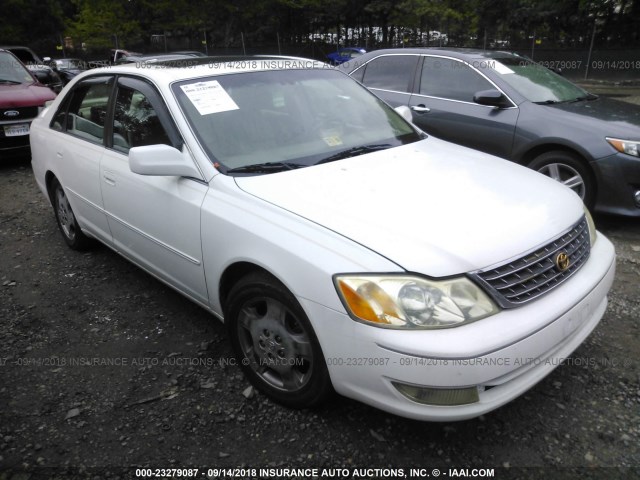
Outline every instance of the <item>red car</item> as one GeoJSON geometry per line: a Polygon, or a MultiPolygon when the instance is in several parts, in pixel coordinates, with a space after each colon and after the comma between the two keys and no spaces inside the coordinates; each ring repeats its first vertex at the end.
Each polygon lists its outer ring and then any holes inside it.
{"type": "Polygon", "coordinates": [[[26,155],[30,152],[29,141],[29,133],[31,121],[39,114],[46,102],[55,98],[56,94],[48,88],[40,84],[17,58],[10,52],[0,49],[0,160],[26,155]]]}

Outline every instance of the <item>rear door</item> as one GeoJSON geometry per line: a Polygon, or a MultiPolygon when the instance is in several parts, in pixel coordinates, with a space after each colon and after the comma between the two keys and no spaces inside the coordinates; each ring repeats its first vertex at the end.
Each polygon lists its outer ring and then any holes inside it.
{"type": "Polygon", "coordinates": [[[61,104],[51,123],[50,128],[60,133],[51,135],[51,154],[55,156],[55,173],[66,193],[76,217],[81,225],[102,241],[110,245],[112,240],[103,206],[99,176],[100,162],[105,150],[103,140],[107,108],[114,81],[114,76],[98,76],[89,78],[78,83],[61,104]]]}
{"type": "Polygon", "coordinates": [[[392,106],[409,105],[416,70],[420,56],[416,54],[395,54],[391,55],[382,55],[372,60],[351,75],[379,97],[392,106]]]}

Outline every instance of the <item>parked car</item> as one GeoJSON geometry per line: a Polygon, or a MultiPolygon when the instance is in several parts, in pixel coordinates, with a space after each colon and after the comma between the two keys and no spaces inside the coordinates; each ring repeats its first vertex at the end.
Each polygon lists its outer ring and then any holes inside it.
{"type": "Polygon", "coordinates": [[[203,52],[199,51],[187,50],[183,50],[185,51],[178,51],[168,52],[171,54],[186,55],[194,57],[204,57],[208,56],[203,52]]]}
{"type": "MultiPolygon", "coordinates": [[[[30,70],[40,83],[48,87],[56,93],[60,92],[63,86],[63,82],[56,72],[49,66],[37,55],[30,48],[22,46],[9,46],[5,47],[0,47],[0,48],[11,52],[30,70]]],[[[50,59],[46,58],[48,62],[50,59]]]]}
{"type": "Polygon", "coordinates": [[[590,334],[604,313],[615,270],[613,245],[596,228],[579,197],[555,181],[512,163],[426,135],[394,110],[345,74],[312,60],[271,57],[243,57],[241,61],[207,59],[202,65],[178,68],[169,63],[137,67],[125,65],[82,73],[32,126],[33,168],[37,184],[51,204],[65,243],[77,250],[96,238],[224,321],[240,366],[253,385],[275,400],[292,407],[313,407],[335,391],[396,414],[423,420],[457,420],[484,414],[515,398],[546,376],[590,334]]]}
{"type": "Polygon", "coordinates": [[[115,63],[119,65],[136,63],[139,66],[143,64],[151,64],[165,61],[188,60],[193,60],[197,58],[192,55],[184,54],[176,54],[159,53],[157,54],[131,55],[122,57],[115,63]]]}
{"type": "MultiPolygon", "coordinates": [[[[108,60],[108,64],[123,63],[119,61],[125,57],[135,56],[139,56],[144,55],[137,52],[121,49],[110,49],[110,55],[108,60]]],[[[99,64],[95,66],[99,67],[99,64]]]]}
{"type": "Polygon", "coordinates": [[[339,49],[335,52],[328,54],[327,57],[333,65],[339,65],[343,63],[363,55],[367,51],[363,48],[357,47],[346,47],[339,49]]]}
{"type": "Polygon", "coordinates": [[[87,63],[83,60],[76,58],[64,58],[60,59],[51,59],[50,64],[51,68],[59,75],[65,85],[73,78],[82,72],[88,69],[87,63]]]}
{"type": "Polygon", "coordinates": [[[31,120],[36,117],[43,108],[46,102],[55,99],[55,94],[50,89],[39,84],[33,76],[18,59],[10,52],[0,49],[0,160],[20,156],[27,156],[29,152],[29,135],[31,120]]]}
{"type": "Polygon", "coordinates": [[[450,141],[502,157],[527,166],[559,181],[576,191],[588,206],[600,212],[640,217],[640,106],[592,95],[564,78],[522,56],[506,52],[441,49],[390,49],[370,52],[339,67],[365,85],[392,106],[405,105],[411,109],[414,123],[426,132],[450,141]]]}

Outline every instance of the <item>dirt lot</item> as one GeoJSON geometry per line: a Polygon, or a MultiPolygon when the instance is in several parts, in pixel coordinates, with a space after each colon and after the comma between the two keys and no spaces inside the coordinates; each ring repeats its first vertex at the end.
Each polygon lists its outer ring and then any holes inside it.
{"type": "MultiPolygon", "coordinates": [[[[620,218],[595,218],[599,228],[615,243],[618,255],[618,271],[606,315],[597,329],[564,365],[518,400],[486,416],[466,422],[437,424],[412,421],[386,414],[339,396],[317,411],[290,411],[252,391],[236,366],[230,364],[231,351],[223,327],[208,314],[106,248],[98,246],[85,254],[68,250],[56,226],[53,213],[35,185],[28,161],[0,164],[0,479],[92,477],[97,478],[135,478],[137,468],[200,468],[197,478],[203,478],[207,468],[346,468],[352,476],[355,468],[402,469],[406,478],[412,478],[409,468],[424,468],[422,478],[462,476],[460,469],[494,469],[495,478],[640,478],[640,221],[620,218]]],[[[393,477],[394,471],[355,470],[363,476],[393,477]]],[[[253,472],[230,472],[253,478],[253,472]]]]}

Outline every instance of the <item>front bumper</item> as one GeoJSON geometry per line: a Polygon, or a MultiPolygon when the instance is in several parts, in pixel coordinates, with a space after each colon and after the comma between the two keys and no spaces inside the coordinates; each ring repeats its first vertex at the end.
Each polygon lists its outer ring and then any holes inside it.
{"type": "Polygon", "coordinates": [[[615,256],[613,245],[600,234],[588,262],[573,277],[558,288],[526,306],[503,311],[496,315],[462,327],[427,331],[386,330],[353,321],[343,312],[337,312],[304,299],[300,299],[313,324],[325,356],[333,384],[337,392],[394,414],[421,420],[442,421],[461,420],[478,416],[501,406],[525,392],[546,376],[578,347],[593,330],[603,316],[607,303],[606,296],[612,284],[615,271],[615,256]],[[480,401],[466,405],[438,406],[421,404],[408,399],[393,386],[392,382],[437,389],[478,388],[480,401]]]}
{"type": "Polygon", "coordinates": [[[15,137],[5,137],[4,134],[0,133],[0,158],[5,159],[24,156],[28,156],[30,153],[29,135],[15,137]]]}
{"type": "Polygon", "coordinates": [[[601,213],[640,217],[640,208],[634,203],[634,193],[640,189],[640,159],[623,153],[617,153],[592,162],[592,166],[597,177],[598,189],[595,210],[601,213]]]}

